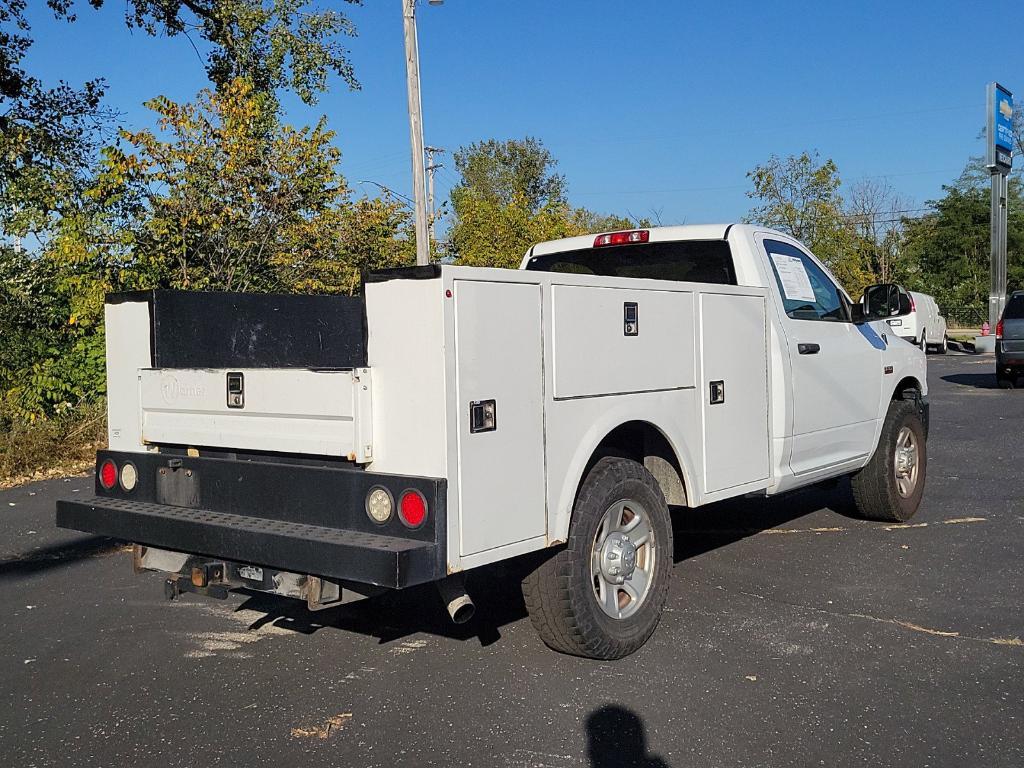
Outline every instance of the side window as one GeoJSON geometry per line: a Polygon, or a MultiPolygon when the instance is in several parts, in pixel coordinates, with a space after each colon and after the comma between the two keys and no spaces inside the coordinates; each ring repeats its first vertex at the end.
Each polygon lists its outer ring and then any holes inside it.
{"type": "Polygon", "coordinates": [[[764,244],[782,297],[786,314],[793,319],[823,321],[848,322],[852,319],[849,302],[843,293],[823,270],[801,250],[788,243],[765,239],[764,244]]]}

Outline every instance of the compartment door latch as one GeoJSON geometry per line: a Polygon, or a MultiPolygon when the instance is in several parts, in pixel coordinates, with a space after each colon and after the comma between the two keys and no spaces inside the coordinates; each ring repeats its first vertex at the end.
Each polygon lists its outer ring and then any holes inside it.
{"type": "Polygon", "coordinates": [[[229,372],[226,376],[226,384],[227,408],[244,408],[244,375],[240,372],[229,372]]]}
{"type": "Polygon", "coordinates": [[[709,401],[711,405],[720,404],[725,403],[725,389],[724,380],[718,380],[709,382],[710,397],[709,401]]]}
{"type": "Polygon", "coordinates": [[[638,322],[638,302],[624,302],[623,308],[624,330],[624,336],[638,336],[639,331],[638,322]]]}
{"type": "Polygon", "coordinates": [[[496,431],[496,401],[493,399],[480,401],[472,401],[470,404],[470,433],[474,434],[483,432],[496,431]]]}

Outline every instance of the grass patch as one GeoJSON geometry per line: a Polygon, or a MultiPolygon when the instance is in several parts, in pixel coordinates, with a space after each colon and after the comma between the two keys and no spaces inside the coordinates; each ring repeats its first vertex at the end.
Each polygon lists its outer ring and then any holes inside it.
{"type": "Polygon", "coordinates": [[[33,480],[85,471],[95,463],[95,450],[107,444],[106,407],[105,401],[99,401],[55,417],[31,421],[18,419],[0,421],[0,487],[9,487],[33,480]]]}

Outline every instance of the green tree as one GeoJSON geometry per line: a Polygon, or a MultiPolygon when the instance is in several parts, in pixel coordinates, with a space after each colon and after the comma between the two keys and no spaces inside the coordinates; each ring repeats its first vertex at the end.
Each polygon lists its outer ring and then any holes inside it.
{"type": "Polygon", "coordinates": [[[64,411],[104,394],[103,337],[85,330],[71,321],[70,296],[58,287],[59,276],[54,264],[8,247],[0,247],[0,336],[3,340],[0,350],[0,425],[4,426],[13,417],[31,418],[64,411]]]}
{"type": "MultiPolygon", "coordinates": [[[[80,193],[85,173],[113,114],[101,105],[104,86],[102,79],[91,80],[77,88],[64,81],[49,85],[25,71],[23,63],[33,43],[25,9],[25,0],[0,0],[0,231],[14,237],[44,237],[55,217],[80,193]]],[[[48,0],[47,5],[58,18],[73,19],[70,0],[48,0]]]]}
{"type": "MultiPolygon", "coordinates": [[[[313,104],[326,88],[328,75],[335,74],[355,90],[359,87],[348,53],[339,40],[339,36],[355,36],[356,30],[350,19],[335,8],[303,0],[129,0],[126,5],[126,20],[129,26],[140,28],[152,35],[187,35],[196,30],[209,45],[206,62],[208,76],[217,87],[225,86],[240,78],[248,79],[258,93],[271,94],[285,88],[294,91],[306,104],[313,104]]],[[[104,0],[89,0],[94,5],[101,6],[104,0]]],[[[344,0],[351,4],[361,4],[361,0],[344,0]]]]}
{"type": "MultiPolygon", "coordinates": [[[[972,325],[986,320],[990,278],[990,194],[986,179],[974,177],[969,168],[954,184],[944,187],[944,197],[928,203],[933,211],[919,218],[906,220],[903,246],[907,265],[903,280],[909,288],[934,295],[949,319],[972,325]]],[[[1008,204],[1008,287],[1010,291],[1024,287],[1024,203],[1020,178],[1010,178],[1008,204]]]]}
{"type": "MultiPolygon", "coordinates": [[[[103,106],[104,80],[94,78],[77,88],[64,81],[48,85],[25,71],[23,61],[33,42],[26,13],[27,0],[0,0],[0,231],[20,238],[30,234],[41,240],[69,203],[74,203],[82,192],[86,170],[95,159],[96,148],[112,133],[114,113],[103,106]]],[[[125,5],[125,23],[153,35],[199,37],[205,52],[207,74],[218,89],[242,77],[267,98],[265,104],[272,112],[279,90],[293,90],[306,104],[314,104],[333,73],[354,89],[359,87],[348,53],[340,39],[357,33],[350,19],[335,8],[306,0],[128,0],[125,5]]],[[[73,23],[77,4],[101,8],[103,0],[45,0],[56,17],[73,23]]],[[[361,0],[345,0],[356,5],[361,0]]]]}
{"type": "Polygon", "coordinates": [[[405,263],[411,254],[405,235],[409,218],[405,208],[391,201],[354,201],[338,167],[341,156],[323,119],[316,126],[297,129],[279,122],[276,112],[266,110],[266,96],[239,78],[218,91],[204,90],[195,103],[179,104],[161,97],[147,103],[157,113],[160,131],[122,131],[120,145],[106,150],[103,165],[78,215],[65,218],[52,254],[67,266],[68,279],[83,278],[74,291],[83,318],[101,309],[103,292],[116,289],[160,286],[207,290],[349,292],[357,291],[361,269],[405,263]]]}
{"type": "MultiPolygon", "coordinates": [[[[391,200],[353,200],[337,168],[340,155],[324,122],[300,130],[279,124],[278,93],[288,89],[312,105],[334,73],[353,88],[359,87],[341,37],[356,33],[348,18],[329,4],[292,0],[126,0],[126,23],[154,35],[185,35],[201,49],[214,90],[204,92],[195,104],[176,104],[160,97],[149,104],[159,115],[162,131],[120,132],[117,144],[99,149],[114,133],[113,114],[102,106],[103,81],[43,83],[23,66],[33,41],[24,0],[0,0],[0,231],[10,239],[0,241],[0,423],[5,430],[15,420],[54,416],[104,394],[102,308],[106,291],[164,286],[222,289],[346,292],[358,291],[360,271],[367,266],[390,266],[411,261],[408,210],[391,200]],[[29,252],[14,246],[27,237],[29,252]]],[[[56,17],[73,23],[77,6],[101,7],[103,0],[45,0],[56,17]]]]}
{"type": "Polygon", "coordinates": [[[447,238],[447,255],[461,264],[517,268],[527,249],[537,242],[599,231],[627,228],[634,224],[625,217],[600,215],[582,208],[573,208],[568,202],[565,178],[555,170],[557,161],[538,138],[527,137],[519,140],[487,140],[461,148],[454,154],[456,168],[460,175],[460,183],[451,190],[451,208],[453,215],[447,238]]]}
{"type": "Polygon", "coordinates": [[[902,272],[902,227],[904,219],[912,204],[897,194],[887,181],[868,178],[854,183],[848,190],[844,218],[854,237],[854,247],[859,251],[868,270],[878,282],[894,282],[902,272]]]}
{"type": "Polygon", "coordinates": [[[462,181],[460,186],[471,191],[474,196],[503,205],[519,204],[531,214],[536,214],[547,208],[567,205],[564,176],[555,172],[557,161],[540,140],[531,136],[523,139],[502,141],[492,139],[474,143],[455,152],[454,162],[462,181]]]}
{"type": "Polygon", "coordinates": [[[859,296],[864,287],[875,281],[867,258],[846,218],[840,189],[841,181],[836,164],[830,159],[821,162],[818,154],[803,153],[782,159],[773,154],[765,164],[756,167],[746,175],[753,182],[753,189],[746,194],[760,203],[746,217],[747,221],[779,230],[799,240],[827,265],[852,296],[859,296]]]}

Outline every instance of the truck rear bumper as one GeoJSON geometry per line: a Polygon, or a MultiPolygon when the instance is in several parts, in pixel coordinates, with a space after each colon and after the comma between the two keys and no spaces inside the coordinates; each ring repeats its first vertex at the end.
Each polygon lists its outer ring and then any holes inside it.
{"type": "Polygon", "coordinates": [[[133,490],[97,488],[94,497],[57,502],[56,525],[158,548],[292,572],[397,589],[446,577],[444,480],[378,474],[353,469],[217,459],[101,451],[96,466],[111,458],[119,467],[130,461],[138,472],[138,484],[133,490]],[[406,488],[420,492],[428,504],[428,518],[418,529],[406,529],[395,512],[386,524],[377,524],[365,513],[365,495],[375,487],[385,487],[397,501],[406,488]]]}

